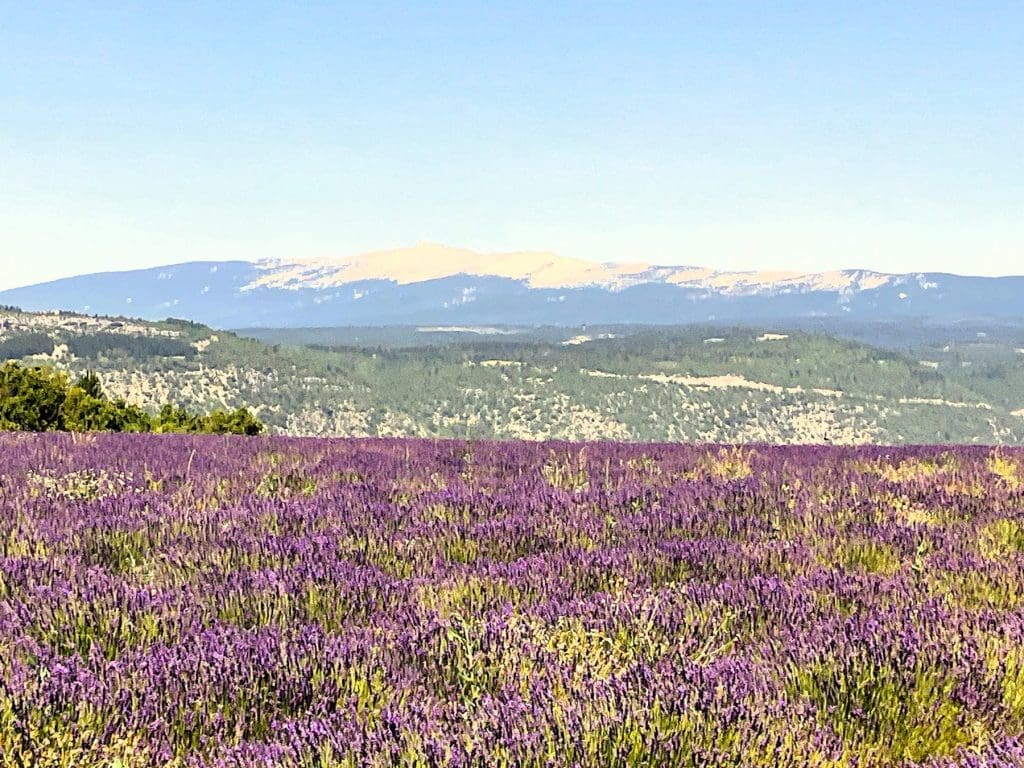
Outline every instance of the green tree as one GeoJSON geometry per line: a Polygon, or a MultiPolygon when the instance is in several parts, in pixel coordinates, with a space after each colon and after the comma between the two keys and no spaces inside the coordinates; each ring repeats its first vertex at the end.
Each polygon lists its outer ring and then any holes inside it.
{"type": "Polygon", "coordinates": [[[264,425],[246,408],[239,408],[230,412],[220,409],[214,410],[203,419],[202,431],[206,433],[219,434],[232,434],[254,436],[261,434],[264,430],[264,425]]]}
{"type": "Polygon", "coordinates": [[[0,367],[0,423],[11,425],[17,429],[31,431],[63,430],[62,408],[67,392],[67,377],[62,373],[43,367],[23,367],[13,362],[9,362],[0,367]]]}
{"type": "Polygon", "coordinates": [[[140,407],[135,405],[129,404],[120,398],[112,403],[118,408],[120,415],[121,431],[137,433],[152,431],[153,427],[152,419],[148,413],[140,407]]]}
{"type": "Polygon", "coordinates": [[[150,417],[140,408],[129,404],[122,400],[110,401],[100,397],[95,397],[82,388],[75,386],[69,389],[62,408],[63,428],[69,431],[82,432],[93,431],[136,432],[149,432],[152,426],[150,417]]]}
{"type": "Polygon", "coordinates": [[[202,431],[202,419],[183,408],[167,402],[161,409],[154,422],[154,431],[162,433],[196,433],[202,431]]]}
{"type": "Polygon", "coordinates": [[[76,382],[75,386],[81,389],[87,394],[94,398],[104,398],[101,382],[97,374],[93,371],[89,370],[76,382]]]}
{"type": "Polygon", "coordinates": [[[68,390],[61,409],[63,429],[75,432],[98,431],[120,431],[115,428],[116,414],[110,404],[104,400],[90,395],[85,389],[75,386],[68,390]]]}
{"type": "Polygon", "coordinates": [[[124,399],[110,400],[103,395],[101,382],[96,374],[88,372],[70,387],[67,376],[48,367],[23,367],[14,361],[0,366],[0,430],[85,432],[89,431],[193,433],[260,435],[265,427],[246,407],[230,411],[218,409],[206,415],[195,414],[180,406],[167,403],[154,419],[140,407],[127,403],[124,399]]]}

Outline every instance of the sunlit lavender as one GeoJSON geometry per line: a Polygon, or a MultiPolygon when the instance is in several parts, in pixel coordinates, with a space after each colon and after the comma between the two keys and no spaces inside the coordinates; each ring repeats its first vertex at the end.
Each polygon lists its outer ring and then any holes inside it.
{"type": "Polygon", "coordinates": [[[321,766],[694,766],[1024,766],[1024,452],[989,448],[848,449],[384,440],[315,440],[169,436],[4,435],[0,445],[0,766],[321,766]]]}

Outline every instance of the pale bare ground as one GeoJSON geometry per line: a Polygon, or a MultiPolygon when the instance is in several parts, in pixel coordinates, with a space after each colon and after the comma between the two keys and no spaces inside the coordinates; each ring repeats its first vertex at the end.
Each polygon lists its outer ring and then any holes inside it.
{"type": "Polygon", "coordinates": [[[959,401],[951,401],[938,398],[900,398],[896,401],[900,404],[918,404],[942,406],[956,408],[973,408],[985,410],[992,410],[992,406],[987,403],[971,403],[959,401]]]}
{"type": "Polygon", "coordinates": [[[668,374],[638,374],[637,378],[664,384],[678,384],[691,387],[719,389],[738,388],[781,393],[787,390],[781,386],[750,380],[741,375],[735,374],[730,374],[710,376],[691,376],[668,374]]]}
{"type": "MultiPolygon", "coordinates": [[[[808,391],[800,387],[786,387],[748,379],[741,374],[728,374],[709,376],[691,376],[671,374],[639,374],[631,375],[614,373],[591,369],[581,369],[582,372],[593,377],[624,379],[632,378],[656,382],[662,384],[675,384],[695,388],[725,389],[736,388],[770,392],[778,394],[785,393],[800,394],[808,391]]],[[[824,388],[814,388],[809,391],[828,397],[843,397],[844,393],[839,390],[824,388]]]]}
{"type": "Polygon", "coordinates": [[[690,387],[719,389],[738,388],[767,391],[779,393],[784,392],[785,388],[775,385],[750,380],[739,374],[731,374],[708,376],[693,376],[655,373],[651,374],[623,374],[591,369],[581,369],[582,373],[596,378],[633,379],[652,381],[663,384],[676,384],[690,387]]]}
{"type": "Polygon", "coordinates": [[[618,290],[640,283],[652,281],[733,294],[748,294],[768,291],[794,289],[848,292],[878,288],[893,282],[896,276],[866,271],[836,271],[820,273],[788,272],[730,272],[698,267],[660,266],[643,262],[601,263],[544,252],[485,253],[433,243],[420,243],[413,246],[352,255],[266,261],[260,264],[263,273],[246,288],[273,287],[286,289],[311,288],[326,289],[364,280],[384,280],[407,284],[457,275],[492,276],[521,280],[536,288],[573,288],[596,285],[618,290]]]}
{"type": "Polygon", "coordinates": [[[0,340],[19,333],[30,332],[52,333],[58,331],[73,333],[90,333],[105,332],[136,336],[177,338],[181,332],[171,329],[157,328],[149,325],[128,320],[78,315],[69,315],[58,312],[27,313],[22,312],[2,311],[0,315],[0,340]]]}
{"type": "Polygon", "coordinates": [[[215,343],[219,340],[218,336],[214,334],[207,338],[196,341],[192,343],[192,347],[196,349],[196,351],[200,353],[204,352],[209,348],[211,344],[215,343]]]}
{"type": "Polygon", "coordinates": [[[572,346],[582,344],[596,340],[607,340],[617,338],[616,334],[608,333],[601,333],[594,336],[586,335],[582,334],[573,336],[560,342],[564,346],[572,346]]]}
{"type": "MultiPolygon", "coordinates": [[[[748,379],[741,374],[729,374],[710,376],[694,376],[667,374],[638,374],[632,375],[613,373],[590,369],[581,369],[581,372],[594,377],[624,379],[632,378],[657,382],[663,384],[674,384],[696,388],[723,389],[737,388],[776,393],[801,394],[811,392],[825,397],[842,398],[848,396],[843,391],[826,388],[813,388],[809,390],[802,387],[787,387],[748,379]]],[[[931,405],[965,409],[994,410],[990,404],[982,402],[970,402],[954,401],[937,398],[900,398],[894,401],[900,404],[910,404],[931,405]]],[[[878,401],[884,401],[883,397],[877,396],[878,401]]]]}
{"type": "MultiPolygon", "coordinates": [[[[773,421],[781,422],[792,436],[791,442],[816,444],[829,443],[854,445],[871,443],[879,437],[879,430],[857,422],[856,418],[847,413],[842,413],[825,404],[813,402],[799,405],[784,405],[772,412],[773,421]]],[[[759,418],[744,425],[738,433],[737,442],[775,442],[779,433],[779,424],[767,429],[759,418]]]]}
{"type": "Polygon", "coordinates": [[[293,288],[301,284],[305,287],[328,288],[359,281],[380,279],[406,284],[436,279],[458,274],[502,277],[527,281],[532,287],[553,288],[600,284],[627,285],[637,281],[651,267],[646,264],[604,264],[580,259],[568,258],[545,252],[519,252],[488,254],[431,243],[421,243],[411,247],[378,251],[346,257],[329,257],[267,264],[265,273],[254,282],[251,287],[293,288]]]}
{"type": "Polygon", "coordinates": [[[513,330],[491,326],[456,326],[421,326],[416,328],[417,333],[463,333],[479,335],[510,335],[516,332],[513,330]]]}
{"type": "Polygon", "coordinates": [[[278,374],[267,374],[253,369],[230,366],[222,369],[203,367],[192,370],[160,371],[126,370],[104,371],[102,376],[104,389],[108,395],[144,407],[157,407],[168,402],[183,402],[206,405],[229,407],[237,402],[240,390],[251,391],[272,386],[278,374]]]}

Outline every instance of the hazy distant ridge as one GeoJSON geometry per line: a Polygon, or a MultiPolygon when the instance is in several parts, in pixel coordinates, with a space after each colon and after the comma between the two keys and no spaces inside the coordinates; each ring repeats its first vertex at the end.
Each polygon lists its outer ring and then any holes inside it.
{"type": "Polygon", "coordinates": [[[604,264],[539,252],[488,254],[433,244],[346,257],[265,261],[194,262],[127,272],[91,274],[0,292],[0,302],[34,310],[63,309],[89,313],[132,315],[152,319],[182,317],[224,327],[420,324],[489,324],[678,323],[828,316],[870,319],[915,316],[946,322],[979,317],[1024,317],[1024,277],[967,277],[936,273],[890,274],[859,270],[812,273],[776,272],[731,272],[699,267],[661,266],[640,262],[604,264]]]}

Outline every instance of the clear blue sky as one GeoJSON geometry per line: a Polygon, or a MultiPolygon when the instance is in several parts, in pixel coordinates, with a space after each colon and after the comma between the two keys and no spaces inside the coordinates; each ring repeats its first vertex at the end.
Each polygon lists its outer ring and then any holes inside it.
{"type": "Polygon", "coordinates": [[[339,255],[429,240],[480,249],[551,249],[568,256],[747,268],[941,270],[971,273],[1024,273],[1024,3],[1017,2],[589,2],[55,3],[0,0],[0,288],[80,272],[192,260],[339,255]]]}

